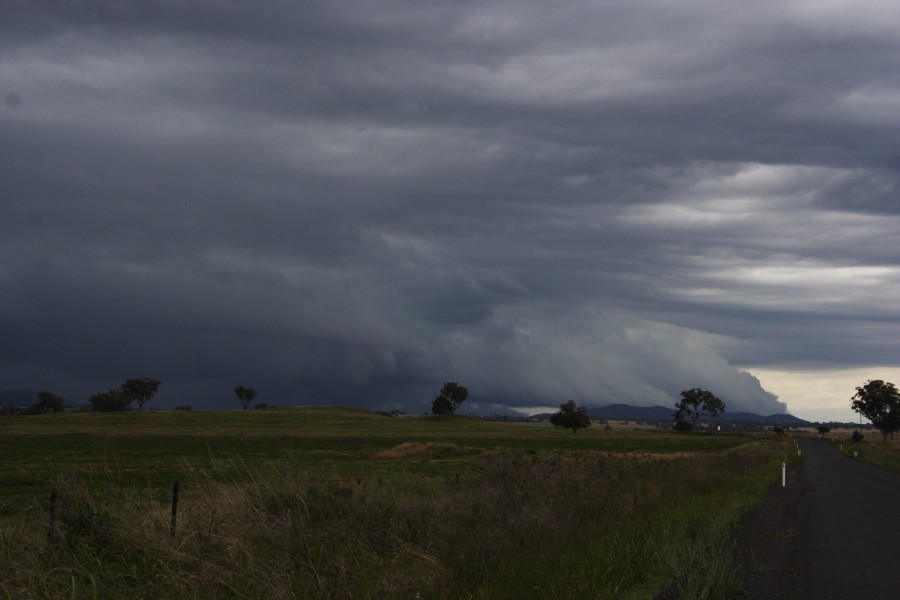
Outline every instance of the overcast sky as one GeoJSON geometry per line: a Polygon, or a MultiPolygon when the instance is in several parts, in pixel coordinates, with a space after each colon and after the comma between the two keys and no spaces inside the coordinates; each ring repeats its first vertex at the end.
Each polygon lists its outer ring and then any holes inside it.
{"type": "Polygon", "coordinates": [[[672,405],[683,388],[702,387],[720,395],[729,409],[855,420],[848,399],[865,380],[900,378],[900,4],[892,0],[808,1],[391,2],[86,1],[2,2],[0,23],[0,389],[49,389],[76,403],[138,375],[161,379],[158,406],[238,407],[232,387],[251,384],[269,404],[338,404],[423,413],[444,381],[457,380],[471,390],[467,408],[481,414],[555,406],[571,398],[590,407],[616,402],[672,405]]]}

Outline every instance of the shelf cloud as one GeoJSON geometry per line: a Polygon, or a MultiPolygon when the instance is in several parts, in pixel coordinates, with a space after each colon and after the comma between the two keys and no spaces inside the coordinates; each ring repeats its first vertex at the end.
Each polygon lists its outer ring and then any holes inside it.
{"type": "Polygon", "coordinates": [[[136,375],[160,378],[159,405],[236,406],[234,384],[253,385],[267,404],[339,404],[422,413],[445,380],[469,386],[469,404],[496,411],[526,411],[574,399],[582,404],[671,405],[685,387],[710,388],[732,409],[768,414],[798,408],[815,413],[815,399],[778,397],[750,372],[863,370],[900,363],[899,149],[896,132],[900,126],[900,7],[872,0],[852,4],[689,2],[439,2],[174,3],[162,1],[13,3],[0,27],[0,388],[50,389],[76,403],[136,375]]]}

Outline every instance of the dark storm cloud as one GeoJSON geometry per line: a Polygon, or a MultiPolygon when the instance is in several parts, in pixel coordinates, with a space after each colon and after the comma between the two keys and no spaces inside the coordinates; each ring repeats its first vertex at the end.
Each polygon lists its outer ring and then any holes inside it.
{"type": "Polygon", "coordinates": [[[78,398],[130,376],[146,374],[163,379],[162,403],[220,403],[238,381],[256,386],[270,403],[321,402],[424,410],[442,380],[460,379],[483,406],[548,406],[572,397],[592,405],[616,401],[668,404],[684,387],[709,386],[738,408],[773,413],[782,407],[741,365],[848,367],[896,363],[900,272],[896,245],[900,102],[899,10],[885,4],[591,2],[365,3],[93,2],[11,3],[0,25],[0,305],[2,387],[53,387],[78,398]]]}

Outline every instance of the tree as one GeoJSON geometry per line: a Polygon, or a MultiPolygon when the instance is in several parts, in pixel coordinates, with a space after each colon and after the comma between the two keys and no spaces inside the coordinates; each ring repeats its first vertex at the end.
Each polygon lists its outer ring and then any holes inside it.
{"type": "Polygon", "coordinates": [[[256,391],[251,387],[246,387],[242,385],[238,385],[233,389],[244,410],[246,410],[250,404],[258,395],[256,391]]]}
{"type": "Polygon", "coordinates": [[[586,411],[586,408],[582,406],[577,406],[574,400],[570,400],[560,406],[560,411],[552,415],[550,421],[553,426],[559,426],[571,429],[574,435],[581,428],[586,428],[591,425],[591,421],[586,411]]]}
{"type": "Polygon", "coordinates": [[[143,410],[143,405],[155,395],[161,382],[152,378],[143,377],[141,378],[132,378],[125,381],[121,386],[121,390],[130,403],[136,402],[140,410],[143,410]]]}
{"type": "Polygon", "coordinates": [[[453,414],[453,406],[451,401],[445,396],[441,395],[434,400],[432,406],[432,414],[439,416],[449,415],[453,414]]]}
{"type": "Polygon", "coordinates": [[[64,411],[64,399],[48,391],[42,391],[38,393],[39,402],[34,407],[34,412],[38,414],[51,413],[59,413],[64,411]]]}
{"type": "Polygon", "coordinates": [[[96,393],[88,400],[93,406],[95,410],[104,412],[123,411],[127,409],[131,401],[120,389],[111,389],[106,392],[96,393]]]}
{"type": "Polygon", "coordinates": [[[900,392],[893,383],[876,380],[870,380],[864,386],[856,388],[856,393],[851,399],[851,408],[868,419],[882,432],[886,444],[889,433],[891,435],[900,428],[900,392]]]}
{"type": "Polygon", "coordinates": [[[678,418],[678,416],[676,413],[676,420],[673,427],[674,431],[692,431],[694,426],[690,423],[678,418]]]}
{"type": "Polygon", "coordinates": [[[821,436],[826,434],[830,432],[830,427],[826,425],[818,425],[817,430],[820,435],[821,436]]]}
{"type": "Polygon", "coordinates": [[[434,414],[453,414],[466,399],[468,395],[468,391],[466,387],[460,385],[456,382],[445,382],[438,396],[433,403],[432,410],[434,414]],[[435,408],[438,408],[444,412],[435,412],[435,408]],[[449,412],[445,411],[449,402],[449,412]]]}
{"type": "Polygon", "coordinates": [[[676,411],[674,415],[676,423],[684,422],[686,417],[690,422],[692,430],[703,415],[707,415],[711,417],[716,417],[720,413],[725,411],[725,405],[723,401],[709,391],[704,390],[697,388],[681,391],[682,400],[675,405],[676,411]]]}

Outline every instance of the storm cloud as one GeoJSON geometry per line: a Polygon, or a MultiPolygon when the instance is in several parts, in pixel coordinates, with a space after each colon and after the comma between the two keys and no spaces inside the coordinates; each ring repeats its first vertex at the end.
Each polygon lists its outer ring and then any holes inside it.
{"type": "Polygon", "coordinates": [[[590,406],[617,402],[669,405],[687,386],[712,389],[733,409],[769,414],[789,408],[748,371],[876,368],[900,363],[900,243],[900,137],[900,6],[886,2],[531,2],[83,2],[7,3],[0,25],[0,344],[0,388],[52,389],[75,403],[135,375],[160,378],[159,405],[234,406],[234,384],[253,385],[268,404],[340,404],[424,412],[443,381],[458,380],[472,390],[468,404],[485,413],[552,406],[571,398],[590,406]]]}

